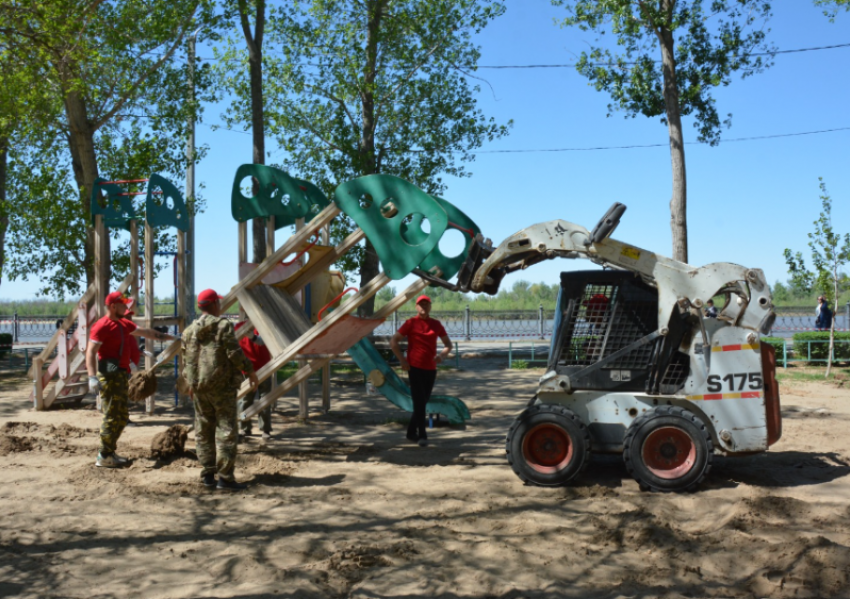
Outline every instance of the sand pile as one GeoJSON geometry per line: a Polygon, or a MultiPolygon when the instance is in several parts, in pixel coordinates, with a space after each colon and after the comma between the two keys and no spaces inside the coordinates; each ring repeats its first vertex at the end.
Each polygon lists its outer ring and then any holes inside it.
{"type": "Polygon", "coordinates": [[[164,431],[156,434],[153,438],[151,444],[151,454],[153,458],[164,459],[179,456],[183,454],[188,435],[188,428],[182,425],[176,424],[164,431]]]}

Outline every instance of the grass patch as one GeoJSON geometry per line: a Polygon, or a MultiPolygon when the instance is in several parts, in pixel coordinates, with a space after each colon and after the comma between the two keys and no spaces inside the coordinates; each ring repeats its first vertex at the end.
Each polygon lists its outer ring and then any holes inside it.
{"type": "Polygon", "coordinates": [[[833,368],[828,379],[825,375],[826,373],[826,368],[806,367],[801,368],[791,368],[783,370],[777,370],[776,375],[777,382],[822,382],[829,381],[842,383],[850,379],[850,368],[833,368]]]}

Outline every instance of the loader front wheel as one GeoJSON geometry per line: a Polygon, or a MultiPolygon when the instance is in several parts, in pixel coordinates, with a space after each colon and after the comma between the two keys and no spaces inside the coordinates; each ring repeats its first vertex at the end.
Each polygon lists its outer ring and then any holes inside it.
{"type": "Polygon", "coordinates": [[[562,406],[546,404],[540,404],[529,407],[521,413],[509,430],[506,441],[506,451],[508,460],[515,473],[524,482],[540,486],[562,486],[579,474],[586,467],[590,453],[590,436],[587,429],[574,412],[562,406]]]}
{"type": "Polygon", "coordinates": [[[681,407],[673,406],[660,406],[653,411],[647,413],[636,419],[627,432],[624,442],[624,459],[627,470],[642,487],[661,492],[687,491],[696,487],[704,478],[710,470],[713,457],[713,445],[707,427],[697,416],[681,407]]]}

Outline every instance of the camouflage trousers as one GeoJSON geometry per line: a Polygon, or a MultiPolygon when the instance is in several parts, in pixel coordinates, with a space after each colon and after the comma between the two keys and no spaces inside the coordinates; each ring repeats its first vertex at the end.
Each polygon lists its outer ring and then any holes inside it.
{"type": "MultiPolygon", "coordinates": [[[[260,385],[258,389],[239,400],[238,411],[240,414],[253,405],[258,395],[261,399],[271,391],[271,378],[264,380],[260,385]]],[[[272,404],[270,404],[257,414],[259,427],[263,433],[271,433],[271,424],[272,404]]],[[[252,424],[251,420],[244,420],[240,424],[241,431],[250,435],[252,428],[252,424]]]]}
{"type": "Polygon", "coordinates": [[[196,453],[203,469],[201,476],[218,473],[219,477],[226,480],[234,480],[234,473],[237,443],[237,413],[236,390],[231,389],[220,393],[194,393],[196,453]]]}
{"type": "Polygon", "coordinates": [[[117,442],[129,419],[128,406],[128,391],[129,373],[123,370],[107,374],[98,373],[97,376],[101,384],[101,397],[103,418],[100,429],[100,454],[105,457],[116,452],[117,442]]]}

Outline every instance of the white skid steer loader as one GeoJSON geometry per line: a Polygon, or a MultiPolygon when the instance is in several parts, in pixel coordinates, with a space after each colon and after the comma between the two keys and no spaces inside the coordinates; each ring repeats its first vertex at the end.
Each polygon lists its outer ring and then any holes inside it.
{"type": "MultiPolygon", "coordinates": [[[[586,258],[605,267],[602,271],[563,272],[547,371],[540,379],[537,392],[509,430],[506,443],[508,462],[524,482],[545,486],[564,485],[587,467],[590,452],[622,453],[627,469],[644,490],[683,491],[695,488],[710,470],[714,454],[743,455],[766,450],[781,437],[781,419],[773,347],[760,342],[760,334],[768,334],[775,318],[770,291],[762,271],[725,262],[697,268],[609,238],[626,207],[615,203],[592,232],[578,225],[560,220],[534,225],[511,236],[495,248],[480,237],[473,246],[456,285],[444,285],[462,291],[495,293],[504,275],[548,258],[586,258]],[[716,318],[705,317],[705,302],[720,295],[726,300],[716,318]]],[[[430,275],[432,283],[445,283],[430,275]]]]}

